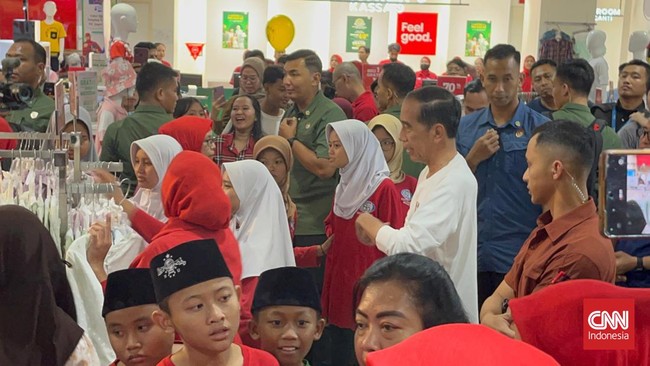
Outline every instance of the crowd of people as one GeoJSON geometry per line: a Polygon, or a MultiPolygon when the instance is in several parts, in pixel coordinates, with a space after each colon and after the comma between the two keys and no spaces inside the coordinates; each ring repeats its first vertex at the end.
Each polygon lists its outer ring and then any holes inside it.
{"type": "MultiPolygon", "coordinates": [[[[64,129],[80,131],[82,159],[123,162],[120,178],[100,169],[91,173],[96,181],[121,187],[109,194],[127,216],[134,236],[114,238],[111,216],[90,226],[86,257],[96,281],[104,291],[102,308],[90,309],[103,317],[117,365],[422,365],[426,364],[587,365],[643,365],[650,361],[649,293],[640,287],[650,286],[650,241],[646,239],[612,241],[600,234],[595,165],[601,150],[623,147],[632,149],[649,147],[650,119],[644,101],[650,93],[650,65],[637,59],[620,65],[617,102],[597,105],[587,98],[595,76],[588,62],[578,58],[557,66],[552,60],[525,58],[510,44],[493,45],[473,68],[457,57],[447,64],[446,74],[471,78],[461,98],[438,86],[425,86],[422,81],[437,78],[425,56],[417,73],[398,60],[399,45],[392,44],[373,89],[366,89],[359,68],[371,52],[366,46],[359,49],[359,62],[345,61],[335,54],[326,68],[315,51],[304,49],[280,56],[272,66],[261,51],[248,51],[239,70],[240,82],[231,99],[218,98],[207,108],[196,98],[180,98],[176,71],[161,62],[149,62],[139,68],[134,85],[138,101],[133,111],[108,125],[99,142],[84,113],[64,129]],[[637,312],[635,349],[586,351],[581,344],[583,298],[635,298],[637,312]],[[517,97],[527,86],[540,95],[527,104],[517,97]],[[323,79],[328,72],[334,95],[326,96],[323,79]]],[[[0,208],[0,364],[99,364],[92,334],[78,325],[65,267],[48,232],[32,213],[15,205],[0,208]]],[[[46,131],[55,104],[40,92],[46,53],[38,43],[17,40],[6,55],[22,60],[12,80],[34,86],[37,97],[24,109],[6,114],[6,126],[21,131],[46,131]]],[[[150,57],[164,58],[154,43],[150,57]]]]}

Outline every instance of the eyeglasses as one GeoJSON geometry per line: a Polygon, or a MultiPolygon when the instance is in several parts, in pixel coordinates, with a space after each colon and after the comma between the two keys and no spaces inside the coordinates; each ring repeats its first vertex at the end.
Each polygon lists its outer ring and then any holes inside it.
{"type": "Polygon", "coordinates": [[[258,77],[253,75],[254,76],[243,75],[239,78],[243,81],[249,81],[254,82],[258,80],[258,77]]]}
{"type": "Polygon", "coordinates": [[[391,149],[395,144],[395,142],[391,139],[389,139],[379,140],[381,148],[383,151],[387,151],[391,149]]]}

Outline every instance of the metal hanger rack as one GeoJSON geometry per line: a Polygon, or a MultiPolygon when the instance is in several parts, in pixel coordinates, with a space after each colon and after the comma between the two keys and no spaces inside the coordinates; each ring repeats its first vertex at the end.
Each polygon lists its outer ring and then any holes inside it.
{"type": "Polygon", "coordinates": [[[112,192],[117,187],[110,183],[102,183],[86,182],[81,179],[82,170],[104,169],[114,173],[123,171],[123,162],[80,162],[80,146],[81,136],[78,132],[59,135],[48,133],[24,132],[0,132],[0,139],[16,139],[21,140],[21,148],[24,141],[53,141],[55,146],[62,146],[61,141],[70,141],[74,151],[73,168],[73,182],[67,182],[67,170],[69,161],[67,151],[62,149],[36,149],[0,150],[0,158],[14,158],[33,157],[51,161],[58,172],[59,188],[58,192],[61,245],[62,256],[65,257],[64,249],[65,237],[68,227],[68,205],[77,205],[82,194],[99,194],[112,192]]]}

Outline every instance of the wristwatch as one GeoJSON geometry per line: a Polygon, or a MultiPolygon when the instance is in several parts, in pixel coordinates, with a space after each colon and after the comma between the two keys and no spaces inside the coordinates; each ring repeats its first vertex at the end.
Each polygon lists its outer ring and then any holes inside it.
{"type": "Polygon", "coordinates": [[[637,257],[637,264],[635,268],[635,270],[640,271],[646,270],[645,269],[643,261],[643,257],[642,256],[638,256],[640,257],[637,257]]]}
{"type": "Polygon", "coordinates": [[[297,139],[296,137],[292,137],[286,140],[288,141],[288,142],[291,147],[293,146],[294,141],[298,140],[297,139]]]}

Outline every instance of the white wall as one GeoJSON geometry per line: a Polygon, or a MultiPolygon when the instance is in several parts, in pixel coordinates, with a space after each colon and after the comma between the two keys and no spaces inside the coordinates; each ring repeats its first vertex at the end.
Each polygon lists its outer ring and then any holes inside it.
{"type": "MultiPolygon", "coordinates": [[[[174,42],[173,46],[175,59],[174,68],[180,70],[184,73],[203,74],[206,70],[206,54],[210,51],[211,45],[206,45],[203,50],[203,55],[194,60],[187,49],[186,43],[205,43],[208,36],[208,18],[200,14],[206,14],[206,10],[208,5],[207,0],[175,0],[175,23],[177,26],[174,31],[174,42]]],[[[204,86],[206,81],[204,76],[204,86]]]]}
{"type": "Polygon", "coordinates": [[[502,43],[508,43],[509,36],[511,0],[492,0],[488,1],[480,0],[467,0],[463,2],[471,4],[468,6],[455,6],[451,7],[451,15],[449,33],[449,50],[448,58],[450,59],[456,56],[462,57],[468,61],[474,62],[475,57],[465,57],[466,25],[466,21],[479,20],[492,21],[491,27],[492,31],[490,45],[494,45],[502,43]]]}

